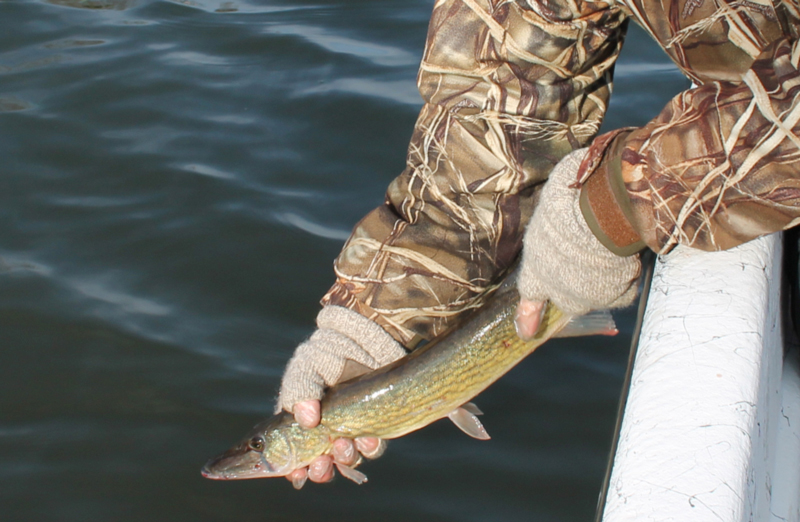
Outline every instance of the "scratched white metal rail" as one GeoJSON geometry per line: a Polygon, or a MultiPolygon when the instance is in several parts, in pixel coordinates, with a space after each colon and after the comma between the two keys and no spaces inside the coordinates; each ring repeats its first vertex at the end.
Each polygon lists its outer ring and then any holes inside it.
{"type": "Polygon", "coordinates": [[[800,522],[800,381],[796,348],[784,357],[785,343],[782,328],[782,236],[772,235],[725,252],[706,253],[680,248],[657,260],[654,273],[607,491],[601,500],[602,522],[641,521],[787,521],[800,522]]]}

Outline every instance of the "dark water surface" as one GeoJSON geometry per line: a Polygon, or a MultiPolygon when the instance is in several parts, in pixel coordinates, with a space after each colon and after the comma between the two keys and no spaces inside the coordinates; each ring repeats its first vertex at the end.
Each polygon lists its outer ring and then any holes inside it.
{"type": "MultiPolygon", "coordinates": [[[[442,422],[393,443],[383,459],[363,466],[371,481],[361,488],[342,479],[296,492],[283,479],[221,483],[204,480],[198,472],[206,459],[225,448],[270,411],[286,359],[312,328],[319,298],[332,281],[331,262],[355,221],[382,200],[386,185],[403,168],[405,150],[420,103],[414,83],[432,2],[411,0],[286,2],[107,0],[0,0],[0,521],[586,521],[592,516],[606,461],[629,341],[625,336],[553,342],[535,354],[477,400],[493,440],[479,443],[442,422]]],[[[618,87],[607,128],[646,122],[686,82],[639,30],[632,32],[617,73],[618,87]]],[[[629,335],[632,321],[630,312],[620,322],[629,335]]]]}

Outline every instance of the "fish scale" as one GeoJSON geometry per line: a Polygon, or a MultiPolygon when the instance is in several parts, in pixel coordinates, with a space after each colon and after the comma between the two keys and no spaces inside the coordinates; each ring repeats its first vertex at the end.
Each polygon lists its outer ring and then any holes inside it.
{"type": "Polygon", "coordinates": [[[323,400],[322,424],[336,434],[349,437],[374,436],[382,438],[397,438],[445,416],[485,389],[564,326],[569,319],[553,306],[548,306],[540,333],[530,341],[523,341],[516,335],[513,319],[518,296],[513,287],[498,290],[498,295],[460,329],[454,331],[440,342],[426,345],[408,357],[377,372],[373,372],[330,391],[323,400]]]}

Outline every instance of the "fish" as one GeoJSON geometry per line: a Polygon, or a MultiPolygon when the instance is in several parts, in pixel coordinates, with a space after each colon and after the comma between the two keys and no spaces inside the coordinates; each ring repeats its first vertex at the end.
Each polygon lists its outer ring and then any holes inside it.
{"type": "MultiPolygon", "coordinates": [[[[519,297],[513,273],[496,290],[487,302],[458,327],[391,364],[328,389],[321,402],[321,421],[315,428],[307,429],[300,427],[291,413],[282,412],[258,424],[238,443],[222,454],[208,461],[201,471],[205,478],[220,480],[248,479],[286,476],[294,470],[306,466],[315,458],[332,452],[333,441],[338,438],[375,437],[388,440],[401,437],[446,417],[468,435],[483,440],[491,438],[478,418],[482,412],[470,401],[550,338],[595,334],[615,335],[617,331],[609,312],[594,312],[577,318],[568,315],[549,302],[544,309],[541,324],[533,339],[523,341],[516,333],[514,318],[519,297]]],[[[367,481],[366,475],[352,467],[335,464],[342,475],[359,484],[367,481]]]]}

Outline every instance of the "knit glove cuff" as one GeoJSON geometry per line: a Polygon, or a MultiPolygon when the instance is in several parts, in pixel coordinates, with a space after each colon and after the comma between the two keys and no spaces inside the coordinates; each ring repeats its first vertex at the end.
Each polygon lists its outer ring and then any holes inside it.
{"type": "Polygon", "coordinates": [[[542,190],[539,203],[527,227],[523,242],[523,255],[518,282],[520,297],[532,301],[549,300],[566,313],[577,315],[586,313],[591,310],[623,307],[632,303],[636,296],[637,280],[641,267],[639,256],[620,257],[601,244],[589,228],[579,206],[580,188],[575,188],[578,169],[588,149],[575,150],[556,165],[542,190]]]}
{"type": "Polygon", "coordinates": [[[286,367],[276,407],[276,413],[283,409],[292,412],[294,404],[301,401],[321,399],[326,388],[336,384],[341,377],[348,359],[373,370],[386,365],[406,355],[406,350],[376,323],[349,309],[337,306],[325,306],[317,316],[317,329],[308,340],[299,345],[286,367]]]}

